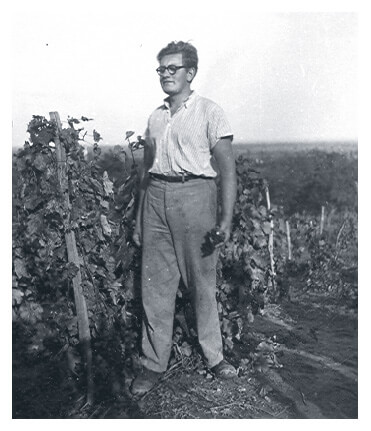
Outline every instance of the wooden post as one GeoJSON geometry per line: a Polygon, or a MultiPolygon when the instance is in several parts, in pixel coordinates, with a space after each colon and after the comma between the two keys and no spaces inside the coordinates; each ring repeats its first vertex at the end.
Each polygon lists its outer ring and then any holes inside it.
{"type": "Polygon", "coordinates": [[[75,232],[71,229],[70,224],[71,208],[69,196],[66,156],[65,149],[59,138],[59,133],[62,127],[58,112],[50,112],[50,118],[52,122],[56,123],[58,132],[54,141],[56,150],[57,164],[57,173],[63,200],[63,204],[66,214],[64,225],[68,262],[75,264],[78,270],[76,275],[72,280],[77,319],[78,324],[79,338],[86,363],[87,387],[87,404],[93,404],[93,386],[92,363],[91,338],[89,325],[89,321],[86,303],[82,287],[81,279],[80,262],[76,243],[75,232]]]}
{"type": "Polygon", "coordinates": [[[286,233],[287,237],[288,251],[288,260],[291,261],[292,255],[291,244],[290,227],[289,222],[290,221],[286,220],[286,233]]]}
{"type": "Polygon", "coordinates": [[[347,221],[347,219],[345,218],[337,234],[336,242],[335,247],[335,261],[337,261],[339,252],[338,246],[340,241],[340,236],[341,238],[342,233],[347,221]]]}
{"type": "Polygon", "coordinates": [[[325,208],[323,205],[321,208],[321,212],[320,229],[320,235],[322,235],[324,227],[325,212],[325,208]]]}
{"type": "Polygon", "coordinates": [[[274,232],[274,224],[273,219],[270,213],[271,208],[269,190],[268,185],[265,189],[266,195],[267,207],[269,215],[270,223],[270,230],[268,244],[268,248],[270,259],[271,277],[273,292],[276,293],[276,284],[275,280],[276,276],[275,270],[274,259],[273,245],[274,237],[273,238],[274,232]]]}

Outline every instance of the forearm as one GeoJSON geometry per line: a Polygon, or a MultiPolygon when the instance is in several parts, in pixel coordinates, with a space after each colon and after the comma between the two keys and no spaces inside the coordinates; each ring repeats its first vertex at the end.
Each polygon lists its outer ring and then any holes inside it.
{"type": "Polygon", "coordinates": [[[221,184],[221,198],[222,210],[220,224],[223,228],[230,228],[232,220],[235,201],[236,200],[237,184],[235,160],[231,144],[231,139],[225,138],[219,141],[213,150],[213,154],[218,165],[221,184]]]}
{"type": "Polygon", "coordinates": [[[142,211],[143,209],[143,203],[145,194],[148,184],[149,180],[149,176],[148,172],[145,172],[142,177],[140,182],[139,189],[138,200],[136,214],[136,224],[140,223],[142,211]]]}
{"type": "Polygon", "coordinates": [[[143,163],[142,169],[140,175],[140,180],[138,198],[136,217],[136,224],[140,223],[143,206],[143,203],[146,190],[148,186],[149,180],[149,170],[152,164],[152,155],[150,150],[147,145],[144,146],[143,163]]]}
{"type": "Polygon", "coordinates": [[[236,199],[237,185],[235,166],[234,161],[227,169],[220,172],[221,188],[221,202],[222,208],[220,224],[225,224],[229,227],[231,225],[233,216],[233,212],[236,199]]]}

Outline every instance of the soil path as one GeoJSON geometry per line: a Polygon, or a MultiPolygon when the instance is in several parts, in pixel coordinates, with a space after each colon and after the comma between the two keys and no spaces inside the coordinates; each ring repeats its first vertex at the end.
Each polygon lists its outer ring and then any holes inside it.
{"type": "Polygon", "coordinates": [[[353,313],[343,313],[338,304],[330,303],[318,297],[311,297],[303,298],[299,301],[289,302],[280,307],[270,307],[264,316],[257,316],[251,329],[268,337],[274,337],[278,344],[276,355],[283,367],[278,370],[272,369],[265,373],[263,378],[282,396],[294,403],[298,415],[302,417],[315,418],[357,418],[358,413],[358,385],[357,381],[358,349],[358,331],[357,316],[353,313]]]}
{"type": "MultiPolygon", "coordinates": [[[[152,392],[140,400],[130,400],[132,409],[128,417],[158,418],[358,418],[357,353],[357,315],[327,299],[316,295],[302,296],[291,302],[268,306],[264,314],[257,316],[252,324],[246,326],[240,342],[235,344],[233,363],[237,366],[246,361],[250,363],[247,370],[240,367],[240,377],[232,381],[217,381],[209,375],[201,375],[194,370],[180,367],[179,371],[170,375],[152,392]],[[259,344],[265,346],[266,350],[259,354],[259,344]]],[[[123,398],[121,407],[111,408],[105,417],[119,417],[128,402],[128,398],[123,398]]]]}

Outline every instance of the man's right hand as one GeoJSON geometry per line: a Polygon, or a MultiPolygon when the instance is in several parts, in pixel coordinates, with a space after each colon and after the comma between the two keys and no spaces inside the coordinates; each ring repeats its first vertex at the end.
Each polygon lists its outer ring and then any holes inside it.
{"type": "Polygon", "coordinates": [[[137,223],[134,229],[134,231],[132,237],[133,240],[135,244],[139,247],[141,247],[142,241],[142,235],[140,223],[137,223]]]}

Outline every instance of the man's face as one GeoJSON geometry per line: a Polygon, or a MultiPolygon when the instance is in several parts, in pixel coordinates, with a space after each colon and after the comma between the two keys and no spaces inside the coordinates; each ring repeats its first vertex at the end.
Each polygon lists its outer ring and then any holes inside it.
{"type": "MultiPolygon", "coordinates": [[[[189,86],[192,75],[192,68],[190,72],[185,68],[181,68],[176,71],[174,75],[170,75],[167,69],[160,77],[160,82],[163,90],[166,94],[171,95],[179,94],[189,86]]],[[[167,66],[171,65],[176,66],[183,66],[182,57],[181,52],[176,54],[170,54],[163,57],[160,62],[160,66],[167,66]]]]}

